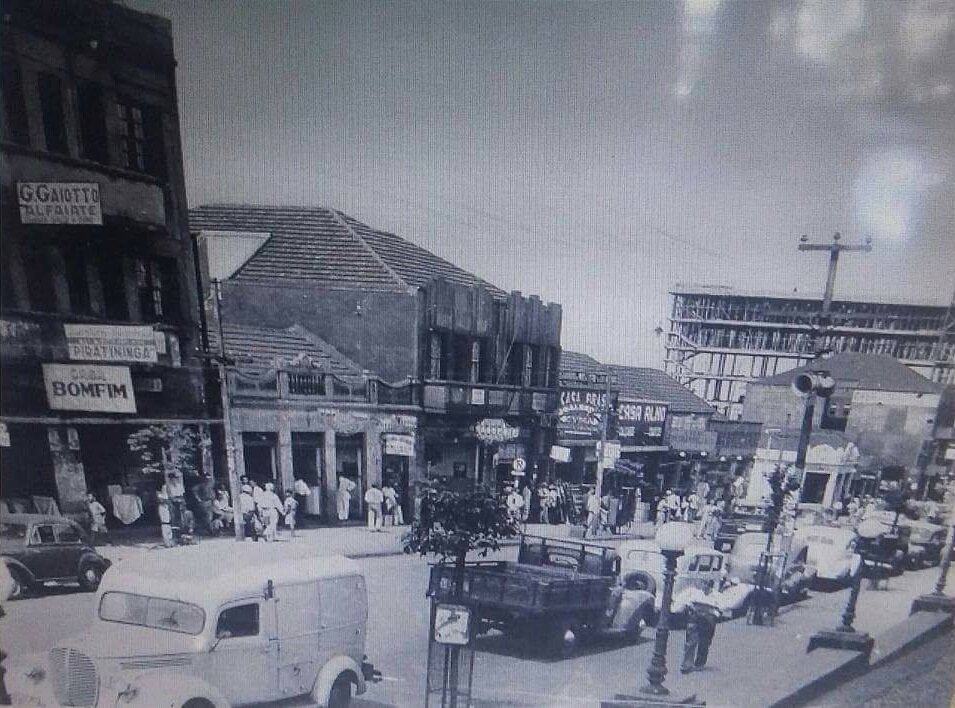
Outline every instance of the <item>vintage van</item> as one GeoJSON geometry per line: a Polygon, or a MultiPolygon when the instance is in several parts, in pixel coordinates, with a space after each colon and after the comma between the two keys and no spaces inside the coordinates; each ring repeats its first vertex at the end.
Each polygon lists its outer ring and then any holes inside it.
{"type": "Polygon", "coordinates": [[[364,656],[367,610],[366,583],[356,562],[340,556],[319,556],[303,544],[232,544],[212,544],[155,551],[115,565],[105,573],[95,599],[92,627],[85,633],[50,650],[46,664],[8,669],[7,682],[16,704],[80,706],[166,706],[200,708],[256,704],[308,693],[321,706],[347,706],[353,690],[360,695],[375,672],[364,656]]]}

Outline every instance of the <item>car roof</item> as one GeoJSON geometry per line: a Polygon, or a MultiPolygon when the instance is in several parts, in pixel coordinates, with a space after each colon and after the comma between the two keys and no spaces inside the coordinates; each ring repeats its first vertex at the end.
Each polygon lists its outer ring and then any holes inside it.
{"type": "MultiPolygon", "coordinates": [[[[636,550],[649,552],[660,553],[660,548],[656,541],[652,539],[637,539],[622,543],[620,548],[621,552],[627,552],[636,550]]],[[[699,545],[686,548],[683,555],[704,553],[718,555],[725,555],[724,553],[708,546],[699,545]]]]}
{"type": "Polygon", "coordinates": [[[100,586],[100,592],[119,591],[170,598],[207,606],[238,598],[262,594],[269,579],[275,586],[308,582],[326,578],[361,575],[360,567],[355,561],[340,555],[323,555],[313,547],[297,544],[247,543],[214,543],[155,550],[117,563],[106,573],[100,586]]]}
{"type": "Polygon", "coordinates": [[[54,515],[27,513],[0,513],[0,524],[22,524],[26,525],[38,523],[66,523],[75,525],[74,521],[67,517],[54,515]]]}

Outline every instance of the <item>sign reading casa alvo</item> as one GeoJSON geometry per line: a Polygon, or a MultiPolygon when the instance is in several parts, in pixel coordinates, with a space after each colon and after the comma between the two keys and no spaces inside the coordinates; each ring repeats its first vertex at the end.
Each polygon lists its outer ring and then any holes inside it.
{"type": "Polygon", "coordinates": [[[21,223],[46,224],[82,224],[103,225],[99,185],[94,183],[22,182],[17,182],[17,191],[21,223]]]}
{"type": "Polygon", "coordinates": [[[129,413],[136,413],[136,403],[129,368],[120,366],[74,365],[58,364],[43,364],[44,381],[49,405],[52,410],[72,410],[96,412],[129,413]]]}

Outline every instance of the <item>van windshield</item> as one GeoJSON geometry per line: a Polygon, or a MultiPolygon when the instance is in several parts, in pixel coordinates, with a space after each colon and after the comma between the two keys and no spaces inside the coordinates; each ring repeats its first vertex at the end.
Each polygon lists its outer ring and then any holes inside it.
{"type": "Polygon", "coordinates": [[[178,601],[119,592],[106,592],[100,600],[99,615],[102,620],[194,635],[200,634],[204,626],[205,616],[203,609],[195,605],[178,601]]]}

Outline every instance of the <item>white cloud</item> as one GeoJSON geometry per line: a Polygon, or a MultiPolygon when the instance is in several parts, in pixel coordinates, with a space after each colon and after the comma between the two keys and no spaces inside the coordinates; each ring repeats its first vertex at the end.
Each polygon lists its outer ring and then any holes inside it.
{"type": "Polygon", "coordinates": [[[795,44],[800,52],[814,61],[825,64],[831,63],[863,27],[865,12],[862,0],[804,0],[797,13],[795,44]]]}
{"type": "Polygon", "coordinates": [[[722,0],[685,0],[683,8],[683,24],[684,36],[680,62],[679,77],[674,86],[674,92],[679,99],[689,97],[702,77],[710,51],[711,36],[717,32],[717,22],[722,0]]]}

